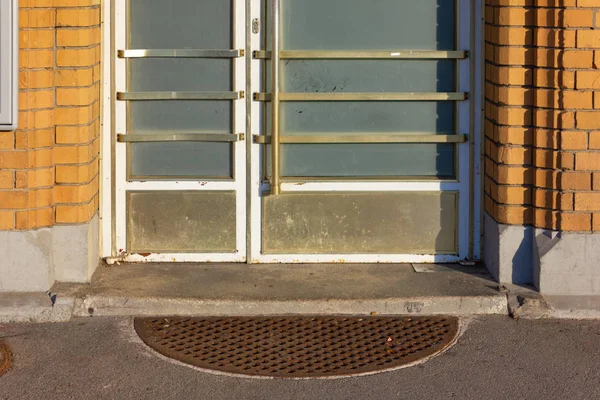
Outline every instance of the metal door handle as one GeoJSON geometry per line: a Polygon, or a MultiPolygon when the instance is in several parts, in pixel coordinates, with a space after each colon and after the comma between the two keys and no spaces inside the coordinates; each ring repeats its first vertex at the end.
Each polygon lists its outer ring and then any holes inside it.
{"type": "MultiPolygon", "coordinates": [[[[280,59],[376,59],[394,59],[398,60],[415,59],[464,59],[468,57],[468,52],[459,50],[453,51],[404,50],[354,50],[350,51],[346,50],[280,50],[280,59]]],[[[271,51],[257,50],[253,52],[253,58],[258,59],[271,59],[271,51]]]]}
{"type": "Polygon", "coordinates": [[[128,49],[126,50],[118,50],[117,54],[118,58],[238,58],[244,56],[244,49],[128,49]]]}
{"type": "Polygon", "coordinates": [[[117,142],[123,143],[140,142],[233,142],[244,141],[244,134],[230,134],[208,133],[190,133],[166,132],[165,133],[153,134],[117,134],[117,142]]]}
{"type": "MultiPolygon", "coordinates": [[[[399,133],[395,134],[369,133],[365,133],[355,135],[333,135],[325,133],[314,133],[311,135],[284,135],[280,136],[280,143],[285,144],[363,144],[386,143],[421,143],[419,144],[463,143],[467,141],[467,135],[461,134],[439,134],[399,133]]],[[[254,135],[254,143],[267,144],[271,143],[271,137],[262,135],[254,135]]]]}
{"type": "Polygon", "coordinates": [[[272,89],[271,104],[271,158],[272,162],[271,175],[271,184],[270,191],[271,195],[279,195],[281,190],[280,177],[280,98],[279,94],[280,88],[280,60],[279,45],[280,39],[279,35],[280,19],[280,0],[272,0],[271,21],[272,21],[271,32],[271,42],[272,46],[271,53],[271,74],[272,80],[271,85],[272,89]]]}

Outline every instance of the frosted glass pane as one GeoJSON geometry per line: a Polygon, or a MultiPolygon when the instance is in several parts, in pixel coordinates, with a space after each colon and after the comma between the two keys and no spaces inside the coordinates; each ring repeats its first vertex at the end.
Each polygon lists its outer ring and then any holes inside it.
{"type": "Polygon", "coordinates": [[[368,132],[424,132],[429,134],[440,133],[454,134],[454,113],[455,107],[452,102],[283,102],[281,106],[281,134],[286,135],[298,134],[303,135],[313,132],[349,133],[368,132]]]}
{"type": "Polygon", "coordinates": [[[232,35],[232,2],[219,0],[200,1],[196,0],[129,0],[129,47],[135,49],[172,49],[179,48],[202,49],[231,49],[232,35]]]}
{"type": "MultiPolygon", "coordinates": [[[[186,48],[195,49],[231,49],[232,12],[232,1],[162,0],[129,0],[129,48],[168,49],[186,48]]],[[[227,143],[184,142],[178,143],[159,142],[130,144],[130,178],[159,176],[183,177],[232,178],[232,145],[227,143]]],[[[128,134],[143,134],[160,133],[166,131],[183,133],[187,132],[232,133],[232,101],[187,101],[173,100],[169,101],[133,101],[128,103],[128,134]]],[[[232,91],[232,60],[212,59],[130,59],[129,63],[128,91],[232,91]]]]}
{"type": "Polygon", "coordinates": [[[129,91],[232,91],[232,60],[212,59],[151,59],[129,59],[129,74],[128,79],[129,91]]]}
{"type": "MultiPolygon", "coordinates": [[[[281,176],[286,177],[424,177],[451,178],[455,176],[455,146],[451,144],[428,144],[379,143],[375,144],[281,144],[281,176]]],[[[267,177],[270,176],[271,162],[271,146],[267,144],[265,153],[267,177]]]]}
{"type": "Polygon", "coordinates": [[[338,92],[455,92],[455,61],[449,60],[440,61],[402,60],[283,60],[282,65],[282,92],[317,92],[321,93],[338,92]]]}
{"type": "Polygon", "coordinates": [[[453,50],[455,46],[455,1],[451,0],[281,0],[282,49],[290,50],[368,49],[408,49],[431,50],[453,50]]]}
{"type": "Polygon", "coordinates": [[[150,131],[164,131],[222,133],[232,133],[232,105],[230,101],[209,101],[163,100],[159,101],[131,101],[128,105],[129,112],[128,125],[128,133],[146,133],[150,131]]]}
{"type": "Polygon", "coordinates": [[[407,177],[416,176],[439,177],[454,177],[454,146],[450,144],[302,144],[283,144],[281,148],[281,175],[287,177],[339,177],[398,176],[407,177]]]}
{"type": "Polygon", "coordinates": [[[131,178],[156,176],[221,178],[222,179],[231,178],[233,173],[232,166],[232,146],[228,143],[192,142],[159,142],[155,143],[131,143],[131,178]]]}

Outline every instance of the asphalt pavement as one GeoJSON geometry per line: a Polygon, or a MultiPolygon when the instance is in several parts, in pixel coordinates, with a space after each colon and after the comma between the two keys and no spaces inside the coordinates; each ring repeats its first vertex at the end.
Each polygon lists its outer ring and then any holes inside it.
{"type": "Polygon", "coordinates": [[[221,376],[198,371],[160,358],[140,342],[133,331],[131,318],[97,318],[77,319],[68,323],[28,325],[24,324],[0,325],[0,337],[8,343],[13,353],[13,364],[8,373],[0,378],[0,399],[205,399],[209,400],[298,399],[358,399],[362,400],[387,399],[544,399],[600,399],[600,321],[539,320],[517,320],[498,316],[471,319],[458,343],[443,354],[423,364],[404,369],[370,376],[327,380],[262,380],[221,376]]]}

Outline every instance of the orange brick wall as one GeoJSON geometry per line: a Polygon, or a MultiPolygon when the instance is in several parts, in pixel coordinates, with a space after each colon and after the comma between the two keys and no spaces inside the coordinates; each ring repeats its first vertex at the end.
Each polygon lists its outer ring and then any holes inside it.
{"type": "Polygon", "coordinates": [[[520,225],[533,225],[540,228],[568,231],[600,231],[600,69],[600,0],[486,0],[485,15],[486,58],[485,189],[486,211],[500,223],[520,225]]]}
{"type": "Polygon", "coordinates": [[[98,207],[98,182],[100,91],[100,0],[20,0],[20,64],[19,129],[15,132],[0,132],[0,230],[21,230],[55,225],[87,222],[96,214],[98,207]]]}

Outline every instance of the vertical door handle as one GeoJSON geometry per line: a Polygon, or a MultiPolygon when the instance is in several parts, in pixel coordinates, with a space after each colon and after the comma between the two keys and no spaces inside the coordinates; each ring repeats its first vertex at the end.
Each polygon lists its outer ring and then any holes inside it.
{"type": "Polygon", "coordinates": [[[280,56],[279,52],[280,44],[280,0],[272,0],[271,21],[272,21],[271,32],[272,55],[271,62],[271,74],[272,80],[271,85],[272,89],[271,110],[271,158],[272,162],[271,171],[271,184],[270,191],[271,195],[279,195],[281,191],[280,174],[280,101],[279,97],[280,85],[280,56]]]}

